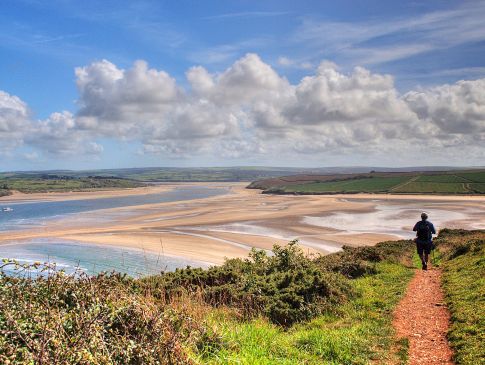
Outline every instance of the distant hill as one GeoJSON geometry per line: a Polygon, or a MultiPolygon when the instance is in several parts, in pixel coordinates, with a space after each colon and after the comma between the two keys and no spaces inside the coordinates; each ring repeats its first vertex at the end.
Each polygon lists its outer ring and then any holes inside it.
{"type": "Polygon", "coordinates": [[[254,189],[262,189],[263,193],[284,194],[324,194],[347,193],[415,193],[438,194],[485,194],[485,169],[474,169],[470,170],[426,171],[392,172],[373,171],[366,173],[326,174],[319,175],[315,174],[300,174],[260,180],[251,183],[247,188],[254,189]]]}
{"type": "Polygon", "coordinates": [[[395,168],[364,166],[346,167],[299,168],[291,167],[242,166],[241,166],[232,167],[192,167],[188,168],[164,167],[127,168],[115,169],[87,170],[76,171],[70,170],[24,171],[5,172],[0,173],[0,178],[20,178],[43,179],[53,175],[66,177],[85,178],[93,176],[100,177],[119,178],[147,182],[183,182],[252,181],[291,175],[325,175],[369,173],[371,171],[388,172],[445,171],[456,170],[456,167],[431,166],[423,167],[405,167],[395,168]]]}

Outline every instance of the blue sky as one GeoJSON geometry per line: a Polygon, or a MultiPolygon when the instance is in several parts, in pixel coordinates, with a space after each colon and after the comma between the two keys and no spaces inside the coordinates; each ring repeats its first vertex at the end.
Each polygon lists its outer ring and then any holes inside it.
{"type": "Polygon", "coordinates": [[[93,168],[142,166],[251,165],[295,165],[318,166],[341,165],[474,165],[483,161],[484,123],[483,79],[485,75],[485,3],[481,1],[183,1],[76,1],[3,0],[0,17],[0,101],[0,170],[52,168],[93,168]],[[140,60],[147,66],[135,68],[134,63],[140,60]]]}

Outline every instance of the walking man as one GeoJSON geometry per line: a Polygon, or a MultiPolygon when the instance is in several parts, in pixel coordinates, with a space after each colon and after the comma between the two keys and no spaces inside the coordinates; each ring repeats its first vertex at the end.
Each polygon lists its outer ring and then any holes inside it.
{"type": "Polygon", "coordinates": [[[427,220],[428,216],[424,211],[421,215],[421,220],[416,223],[413,229],[416,233],[416,237],[414,241],[416,241],[417,251],[422,263],[422,269],[427,271],[428,258],[431,251],[432,245],[432,235],[437,233],[436,232],[433,224],[427,220]]]}

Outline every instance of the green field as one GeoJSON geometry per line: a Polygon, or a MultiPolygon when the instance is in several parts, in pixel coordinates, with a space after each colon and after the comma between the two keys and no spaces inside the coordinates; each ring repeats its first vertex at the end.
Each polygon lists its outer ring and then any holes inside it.
{"type": "Polygon", "coordinates": [[[461,173],[457,174],[457,175],[466,179],[470,182],[472,182],[485,183],[485,174],[482,170],[482,172],[477,172],[461,173]]]}
{"type": "Polygon", "coordinates": [[[342,192],[346,193],[351,192],[359,192],[363,191],[374,192],[385,192],[397,185],[401,184],[410,179],[409,177],[393,177],[389,178],[370,178],[330,182],[314,183],[288,186],[284,191],[291,192],[342,192]]]}
{"type": "Polygon", "coordinates": [[[485,194],[485,183],[470,183],[472,184],[468,184],[469,188],[474,191],[478,193],[485,194]]]}
{"type": "Polygon", "coordinates": [[[455,194],[464,194],[471,193],[466,184],[462,183],[450,183],[428,182],[422,182],[414,181],[391,190],[392,192],[401,193],[432,193],[455,194]]]}
{"type": "Polygon", "coordinates": [[[0,178],[0,192],[19,191],[25,193],[50,192],[80,191],[115,188],[131,188],[143,186],[142,183],[135,181],[123,179],[103,178],[98,177],[78,178],[64,178],[56,176],[48,176],[50,177],[38,178],[0,178]]]}
{"type": "Polygon", "coordinates": [[[466,183],[471,181],[467,179],[458,175],[452,174],[443,174],[441,175],[426,175],[418,176],[416,180],[414,181],[419,182],[424,182],[445,183],[466,183]]]}
{"type": "Polygon", "coordinates": [[[248,181],[297,173],[308,169],[300,168],[249,167],[217,167],[195,168],[183,168],[167,167],[112,169],[71,171],[71,170],[36,171],[28,172],[8,172],[0,173],[0,178],[25,178],[36,179],[46,175],[55,175],[73,178],[85,178],[91,176],[110,178],[116,178],[134,180],[145,182],[187,182],[191,181],[195,182],[214,181],[248,181]]]}
{"type": "Polygon", "coordinates": [[[353,193],[366,192],[370,193],[443,194],[485,194],[485,170],[474,172],[420,173],[395,173],[391,174],[381,173],[346,175],[341,177],[337,175],[320,177],[323,181],[311,181],[311,175],[302,176],[305,182],[298,182],[298,176],[292,176],[252,183],[250,187],[264,186],[263,193],[288,194],[316,194],[353,193]]]}

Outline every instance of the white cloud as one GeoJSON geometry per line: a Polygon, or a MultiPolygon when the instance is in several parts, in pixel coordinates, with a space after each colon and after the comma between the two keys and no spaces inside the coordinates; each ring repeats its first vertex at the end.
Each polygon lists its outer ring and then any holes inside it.
{"type": "Polygon", "coordinates": [[[247,160],[256,158],[284,163],[284,159],[299,156],[316,160],[318,156],[346,156],[347,160],[364,156],[394,156],[408,164],[423,153],[445,163],[461,155],[472,154],[474,162],[485,156],[482,147],[485,140],[485,78],[419,90],[413,90],[403,95],[396,90],[392,76],[375,73],[358,66],[350,73],[343,73],[333,62],[323,61],[314,73],[293,84],[254,54],[247,54],[221,73],[211,73],[199,66],[190,68],[185,75],[191,87],[184,89],[166,72],[149,68],[145,62],[137,61],[131,69],[123,70],[106,60],[76,69],[79,110],[75,115],[68,112],[54,113],[46,120],[34,121],[30,119],[27,105],[17,97],[0,92],[0,150],[10,150],[23,143],[48,154],[101,154],[104,147],[96,142],[101,138],[135,141],[142,144],[141,153],[173,157],[247,160]]]}
{"type": "Polygon", "coordinates": [[[204,68],[200,66],[190,68],[186,73],[186,76],[191,85],[193,92],[197,95],[203,97],[211,93],[213,89],[214,85],[214,77],[204,68]]]}
{"type": "Polygon", "coordinates": [[[12,95],[0,90],[0,154],[9,152],[13,149],[23,144],[23,139],[25,130],[28,129],[28,125],[30,116],[30,113],[26,103],[16,96],[12,95]]]}
{"type": "Polygon", "coordinates": [[[26,153],[23,155],[25,159],[30,161],[33,162],[38,161],[39,159],[39,154],[36,152],[29,152],[31,153],[26,153]]]}
{"type": "Polygon", "coordinates": [[[485,41],[485,23],[483,19],[485,15],[485,2],[463,2],[454,9],[427,13],[417,16],[393,18],[385,21],[377,20],[354,22],[319,21],[314,18],[306,18],[294,33],[291,39],[295,45],[303,45],[312,49],[321,49],[327,54],[338,54],[341,60],[348,60],[352,64],[358,64],[362,65],[383,63],[406,58],[434,50],[445,49],[468,43],[485,41]]]}
{"type": "Polygon", "coordinates": [[[96,137],[87,131],[80,128],[74,115],[69,112],[65,111],[61,113],[56,112],[50,115],[48,119],[40,121],[32,121],[29,129],[25,131],[25,141],[30,145],[38,148],[44,152],[54,155],[80,155],[84,154],[93,155],[99,154],[103,152],[103,147],[94,141],[96,137]]]}
{"type": "Polygon", "coordinates": [[[132,69],[126,71],[119,69],[108,61],[104,60],[81,68],[76,68],[77,84],[80,95],[78,115],[80,126],[110,135],[116,134],[120,137],[135,137],[139,135],[138,130],[140,125],[163,123],[166,110],[170,108],[177,102],[181,95],[174,79],[165,72],[149,69],[145,61],[136,61],[132,69]]]}
{"type": "Polygon", "coordinates": [[[299,124],[321,124],[327,122],[348,122],[352,121],[383,122],[388,122],[404,120],[411,120],[413,116],[409,112],[404,102],[399,99],[398,94],[394,87],[392,77],[388,75],[373,74],[361,67],[356,67],[351,75],[340,74],[332,65],[325,63],[319,67],[316,75],[306,77],[296,86],[296,96],[293,104],[288,107],[286,111],[290,119],[299,124]]]}
{"type": "Polygon", "coordinates": [[[284,67],[300,69],[309,70],[313,68],[314,66],[311,62],[307,61],[295,60],[285,56],[280,56],[277,61],[278,65],[284,67]]]}
{"type": "Polygon", "coordinates": [[[452,85],[444,85],[432,88],[422,91],[412,91],[404,95],[404,99],[409,106],[417,115],[422,121],[434,124],[439,127],[442,132],[456,134],[466,134],[471,135],[485,133],[485,79],[470,81],[460,81],[452,85]]]}

